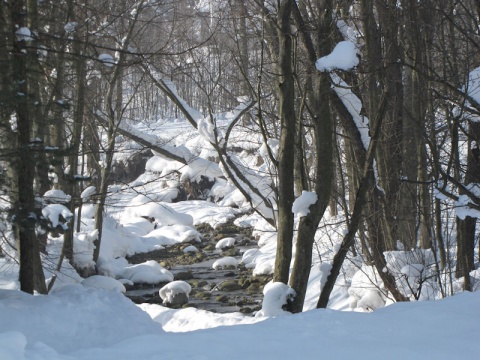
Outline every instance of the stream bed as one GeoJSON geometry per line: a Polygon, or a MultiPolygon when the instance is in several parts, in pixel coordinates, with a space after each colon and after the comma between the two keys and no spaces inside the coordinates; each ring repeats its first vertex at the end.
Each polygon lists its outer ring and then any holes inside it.
{"type": "MultiPolygon", "coordinates": [[[[237,227],[231,223],[228,223],[213,229],[207,225],[196,227],[203,237],[201,242],[184,243],[172,245],[163,249],[141,254],[136,254],[128,258],[129,262],[133,264],[139,263],[149,260],[154,260],[174,274],[174,279],[188,282],[192,288],[188,303],[182,307],[195,307],[199,309],[220,313],[239,312],[246,314],[252,314],[260,309],[263,296],[262,291],[265,284],[271,280],[271,276],[252,276],[252,270],[246,268],[240,263],[243,254],[246,250],[258,248],[256,241],[251,238],[251,230],[237,227]],[[235,257],[240,264],[236,267],[231,267],[220,269],[213,269],[212,266],[215,261],[226,256],[235,257]],[[236,239],[234,246],[221,249],[215,249],[216,241],[228,237],[232,237],[236,239]],[[184,253],[183,248],[192,244],[200,250],[195,253],[184,253]]],[[[138,284],[127,286],[126,296],[136,303],[148,303],[163,304],[158,292],[166,283],[161,283],[156,285],[138,284]]]]}

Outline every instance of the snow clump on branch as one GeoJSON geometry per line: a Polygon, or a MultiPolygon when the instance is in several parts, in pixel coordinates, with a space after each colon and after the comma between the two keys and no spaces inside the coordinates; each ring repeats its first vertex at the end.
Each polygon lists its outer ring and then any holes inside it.
{"type": "Polygon", "coordinates": [[[346,71],[350,70],[355,67],[359,64],[359,59],[357,55],[356,48],[354,43],[350,41],[342,41],[337,44],[333,50],[329,55],[322,57],[316,61],[316,66],[317,70],[322,71],[330,71],[338,69],[346,71]]]}

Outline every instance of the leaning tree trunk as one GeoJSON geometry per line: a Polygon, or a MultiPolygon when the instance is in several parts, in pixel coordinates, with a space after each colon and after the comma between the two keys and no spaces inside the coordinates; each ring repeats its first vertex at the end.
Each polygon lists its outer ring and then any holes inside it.
{"type": "MultiPolygon", "coordinates": [[[[359,132],[350,115],[342,109],[343,117],[342,117],[345,129],[352,139],[352,143],[356,144],[356,152],[364,162],[362,174],[360,178],[359,184],[347,233],[344,237],[339,250],[334,257],[331,270],[326,282],[322,290],[317,304],[317,308],[326,308],[332,291],[337,279],[344,261],[348,253],[355,243],[355,235],[361,223],[363,211],[367,204],[367,195],[372,192],[375,186],[374,171],[373,166],[374,154],[375,154],[386,104],[386,97],[384,97],[381,107],[378,113],[381,117],[376,123],[376,127],[373,133],[368,150],[365,154],[365,149],[361,141],[359,132]]],[[[341,105],[339,99],[336,99],[339,108],[341,105]]]]}

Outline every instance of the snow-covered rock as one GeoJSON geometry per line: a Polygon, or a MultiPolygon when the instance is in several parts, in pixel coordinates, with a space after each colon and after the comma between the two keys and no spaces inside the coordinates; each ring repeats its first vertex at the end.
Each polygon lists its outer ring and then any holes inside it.
{"type": "Polygon", "coordinates": [[[165,305],[173,307],[178,307],[188,303],[189,297],[191,290],[191,286],[187,282],[180,280],[176,280],[178,281],[173,281],[169,283],[163,287],[159,290],[159,294],[165,305]]]}
{"type": "Polygon", "coordinates": [[[197,253],[199,251],[198,248],[192,245],[188,245],[190,246],[186,246],[183,250],[184,253],[197,253]]]}
{"type": "Polygon", "coordinates": [[[222,249],[228,247],[232,247],[235,243],[235,238],[231,237],[226,237],[228,238],[224,238],[218,241],[215,246],[216,249],[222,249]]]}
{"type": "Polygon", "coordinates": [[[237,267],[238,263],[237,259],[236,259],[233,257],[224,257],[217,260],[212,264],[212,268],[216,270],[231,267],[237,267]]]}

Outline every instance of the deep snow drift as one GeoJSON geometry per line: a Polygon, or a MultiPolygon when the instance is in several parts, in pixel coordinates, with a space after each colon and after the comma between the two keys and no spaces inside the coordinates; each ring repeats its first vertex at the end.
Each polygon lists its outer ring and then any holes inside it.
{"type": "Polygon", "coordinates": [[[77,284],[63,287],[48,296],[33,296],[10,290],[0,290],[0,360],[107,359],[170,359],[174,360],[189,359],[289,359],[293,358],[312,359],[475,359],[478,355],[478,340],[480,336],[480,293],[465,293],[439,301],[395,304],[371,313],[342,312],[330,310],[314,310],[296,315],[288,315],[275,318],[249,318],[239,314],[220,315],[194,309],[172,310],[152,305],[143,307],[148,313],[142,311],[117,291],[88,289],[77,284]],[[194,324],[198,328],[249,323],[264,320],[255,324],[220,327],[184,333],[173,333],[194,324]]]}

